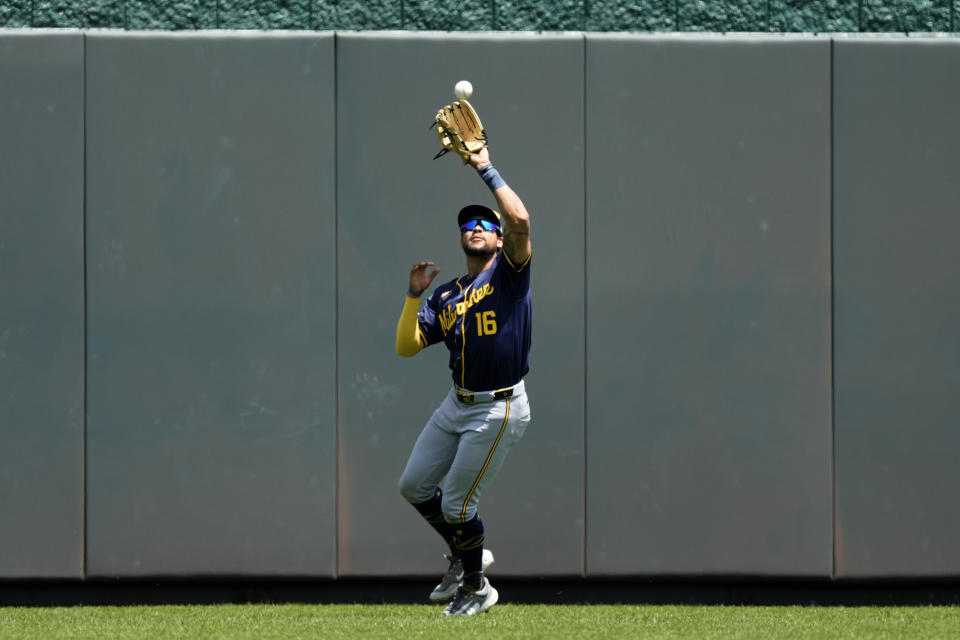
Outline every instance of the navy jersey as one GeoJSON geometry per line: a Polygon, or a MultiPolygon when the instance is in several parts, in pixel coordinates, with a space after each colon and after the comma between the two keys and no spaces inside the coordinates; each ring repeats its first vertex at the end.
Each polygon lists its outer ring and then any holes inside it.
{"type": "Polygon", "coordinates": [[[529,370],[528,361],[531,339],[530,257],[522,265],[515,265],[500,251],[491,267],[473,277],[466,275],[437,287],[418,316],[419,330],[428,345],[443,341],[450,352],[449,364],[455,386],[475,391],[494,390],[512,386],[520,381],[529,370]]]}

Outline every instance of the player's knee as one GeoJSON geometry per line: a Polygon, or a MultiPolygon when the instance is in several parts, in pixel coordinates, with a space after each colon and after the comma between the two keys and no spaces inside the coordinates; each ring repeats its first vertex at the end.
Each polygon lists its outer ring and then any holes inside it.
{"type": "Polygon", "coordinates": [[[398,487],[400,495],[407,501],[413,503],[417,501],[414,500],[415,488],[404,475],[398,480],[398,487]]]}
{"type": "Polygon", "coordinates": [[[400,495],[407,501],[413,504],[417,504],[428,501],[433,495],[435,489],[425,488],[408,475],[404,474],[398,481],[398,487],[400,495]]]}

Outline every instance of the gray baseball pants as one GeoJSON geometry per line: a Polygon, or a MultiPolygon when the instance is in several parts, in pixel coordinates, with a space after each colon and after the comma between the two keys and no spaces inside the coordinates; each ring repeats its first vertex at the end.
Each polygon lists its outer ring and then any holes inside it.
{"type": "Polygon", "coordinates": [[[442,511],[448,523],[467,522],[475,516],[480,497],[496,476],[510,449],[523,435],[530,420],[530,409],[522,380],[514,389],[513,397],[469,404],[462,403],[452,388],[420,433],[399,482],[400,493],[409,502],[416,504],[431,500],[438,486],[443,490],[442,511]]]}

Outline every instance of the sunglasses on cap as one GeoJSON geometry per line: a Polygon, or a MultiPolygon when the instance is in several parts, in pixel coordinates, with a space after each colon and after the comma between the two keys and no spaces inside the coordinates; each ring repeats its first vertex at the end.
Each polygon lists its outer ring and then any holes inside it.
{"type": "Polygon", "coordinates": [[[479,226],[486,232],[500,232],[500,227],[491,222],[484,219],[473,219],[460,226],[462,231],[472,231],[479,226]]]}

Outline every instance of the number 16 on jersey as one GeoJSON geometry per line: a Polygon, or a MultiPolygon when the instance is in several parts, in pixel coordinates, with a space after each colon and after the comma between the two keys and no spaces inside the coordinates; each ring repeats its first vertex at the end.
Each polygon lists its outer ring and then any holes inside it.
{"type": "Polygon", "coordinates": [[[477,334],[478,336],[489,335],[495,335],[497,332],[497,328],[495,312],[496,311],[490,310],[488,311],[475,313],[476,318],[477,334]]]}

